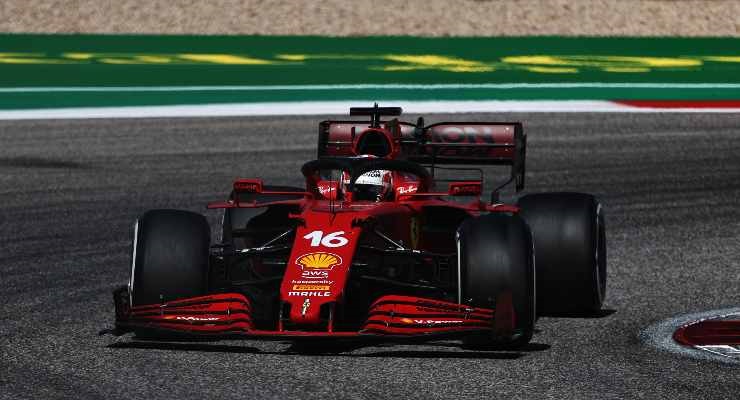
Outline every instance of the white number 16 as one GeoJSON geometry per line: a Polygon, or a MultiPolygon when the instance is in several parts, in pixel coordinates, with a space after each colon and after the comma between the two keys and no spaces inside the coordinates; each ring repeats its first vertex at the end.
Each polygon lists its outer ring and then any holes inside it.
{"type": "Polygon", "coordinates": [[[345,232],[343,231],[339,231],[330,233],[324,236],[324,232],[320,230],[316,230],[304,236],[303,238],[311,240],[310,247],[318,247],[319,245],[330,248],[341,247],[347,244],[349,241],[348,239],[342,236],[345,232]]]}

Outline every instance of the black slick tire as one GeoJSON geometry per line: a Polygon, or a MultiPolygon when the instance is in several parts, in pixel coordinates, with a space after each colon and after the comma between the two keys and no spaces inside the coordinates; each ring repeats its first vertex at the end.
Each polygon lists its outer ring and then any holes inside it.
{"type": "Polygon", "coordinates": [[[536,316],[535,283],[535,269],[531,234],[525,222],[516,215],[500,214],[490,214],[466,220],[458,229],[458,247],[461,303],[476,307],[493,308],[497,319],[502,315],[510,314],[513,310],[512,329],[507,336],[501,336],[499,332],[472,335],[463,340],[466,345],[478,347],[482,346],[509,349],[519,348],[528,343],[532,338],[536,316]]]}
{"type": "Polygon", "coordinates": [[[520,213],[529,226],[533,234],[537,267],[537,288],[538,310],[541,315],[550,315],[587,316],[599,311],[604,301],[606,290],[606,242],[604,218],[601,206],[594,196],[588,194],[563,192],[524,195],[518,202],[520,213]]]}
{"type": "Polygon", "coordinates": [[[159,303],[179,299],[203,295],[207,292],[210,237],[210,228],[204,216],[193,212],[176,210],[151,210],[142,215],[136,222],[134,234],[131,279],[129,286],[133,306],[159,303]]]}

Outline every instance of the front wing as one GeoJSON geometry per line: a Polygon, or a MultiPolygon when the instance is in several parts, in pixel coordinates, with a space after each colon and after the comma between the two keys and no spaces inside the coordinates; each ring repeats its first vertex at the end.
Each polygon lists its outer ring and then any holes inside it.
{"type": "Polygon", "coordinates": [[[114,293],[116,312],[115,329],[107,332],[120,335],[130,332],[143,333],[156,333],[157,337],[172,338],[190,337],[219,339],[252,338],[293,340],[304,338],[415,338],[460,337],[476,332],[489,332],[495,336],[506,337],[511,335],[515,325],[513,309],[510,302],[499,302],[496,312],[492,309],[478,308],[437,300],[405,296],[386,295],[376,300],[369,308],[366,319],[359,330],[350,332],[344,331],[264,330],[255,329],[252,318],[253,307],[246,296],[236,293],[217,294],[177,300],[158,304],[130,307],[127,287],[122,287],[114,293]]]}

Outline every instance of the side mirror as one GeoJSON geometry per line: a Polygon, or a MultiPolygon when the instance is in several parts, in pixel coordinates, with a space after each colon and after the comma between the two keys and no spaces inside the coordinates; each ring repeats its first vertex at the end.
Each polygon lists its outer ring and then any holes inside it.
{"type": "Polygon", "coordinates": [[[241,178],[234,181],[233,190],[238,193],[261,193],[263,190],[263,181],[260,179],[243,179],[241,178]]]}

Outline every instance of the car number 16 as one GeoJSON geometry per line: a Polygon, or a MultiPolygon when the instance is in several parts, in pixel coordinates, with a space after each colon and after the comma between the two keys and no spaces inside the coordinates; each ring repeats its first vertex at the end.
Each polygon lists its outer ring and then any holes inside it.
{"type": "Polygon", "coordinates": [[[334,248],[344,246],[350,241],[342,235],[346,232],[342,231],[333,232],[325,235],[324,236],[324,232],[320,230],[316,230],[304,236],[303,238],[311,240],[310,246],[313,247],[323,246],[325,247],[334,248]]]}

